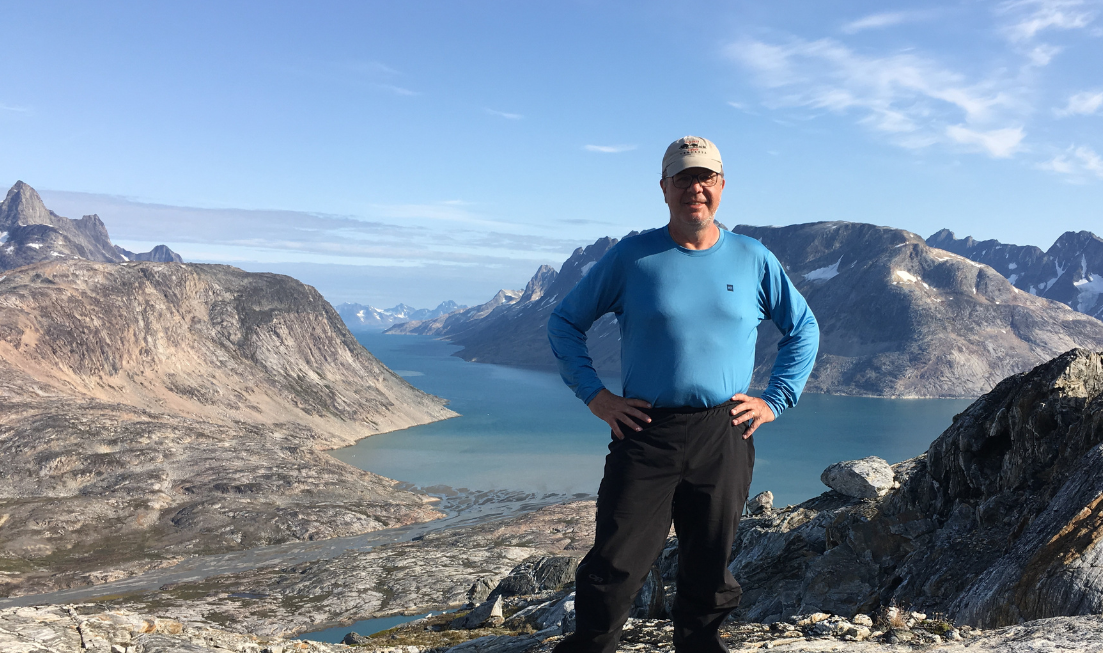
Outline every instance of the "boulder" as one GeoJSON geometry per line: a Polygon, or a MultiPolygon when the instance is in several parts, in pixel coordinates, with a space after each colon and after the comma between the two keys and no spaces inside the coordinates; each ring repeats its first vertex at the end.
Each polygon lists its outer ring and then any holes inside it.
{"type": "Polygon", "coordinates": [[[494,626],[500,626],[503,622],[502,599],[500,595],[484,602],[466,614],[453,620],[449,625],[449,629],[474,629],[485,625],[494,626]]]}
{"type": "Polygon", "coordinates": [[[547,590],[555,591],[574,581],[574,577],[580,558],[568,556],[541,556],[526,560],[515,567],[506,577],[502,579],[488,597],[502,596],[506,597],[533,594],[547,590]]]}
{"type": "Polygon", "coordinates": [[[891,466],[882,458],[872,456],[863,459],[836,463],[825,469],[821,476],[821,481],[830,488],[848,497],[871,499],[882,497],[894,488],[894,475],[891,466]]]}
{"type": "Polygon", "coordinates": [[[560,634],[567,634],[575,631],[575,593],[571,592],[542,613],[536,616],[535,624],[541,634],[545,637],[560,634]]]}
{"type": "Polygon", "coordinates": [[[349,646],[362,645],[366,644],[370,642],[370,638],[366,637],[355,632],[348,632],[342,640],[342,643],[349,646]]]}
{"type": "Polygon", "coordinates": [[[746,509],[749,514],[754,515],[773,509],[773,504],[774,496],[771,491],[767,490],[758,494],[746,502],[746,509]]]}

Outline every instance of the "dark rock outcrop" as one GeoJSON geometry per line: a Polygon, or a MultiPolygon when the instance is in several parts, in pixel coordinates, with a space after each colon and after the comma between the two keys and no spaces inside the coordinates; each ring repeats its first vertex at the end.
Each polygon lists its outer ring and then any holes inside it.
{"type": "Polygon", "coordinates": [[[880,499],[860,500],[830,492],[797,506],[746,519],[741,525],[730,568],[745,588],[741,615],[748,620],[768,621],[814,610],[849,615],[894,604],[941,612],[960,622],[988,628],[1061,615],[1097,614],[1103,607],[1103,580],[1098,563],[1103,545],[1103,355],[1076,349],[1030,371],[1006,379],[960,414],[922,457],[893,466],[899,487],[880,499]]]}

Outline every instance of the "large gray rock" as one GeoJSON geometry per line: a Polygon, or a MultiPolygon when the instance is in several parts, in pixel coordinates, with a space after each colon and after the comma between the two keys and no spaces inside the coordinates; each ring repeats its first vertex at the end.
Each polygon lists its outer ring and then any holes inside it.
{"type": "Polygon", "coordinates": [[[894,474],[890,465],[882,458],[872,456],[858,460],[846,461],[833,464],[826,468],[821,475],[821,481],[830,488],[848,497],[873,499],[886,495],[894,486],[894,474]]]}
{"type": "Polygon", "coordinates": [[[492,597],[501,595],[506,597],[518,595],[531,594],[546,590],[557,590],[574,581],[574,577],[580,558],[571,556],[541,556],[523,562],[512,570],[497,586],[489,596],[492,597]]]}
{"type": "Polygon", "coordinates": [[[755,515],[765,511],[772,510],[774,497],[773,493],[767,490],[756,495],[746,502],[746,509],[749,514],[755,515]]]}

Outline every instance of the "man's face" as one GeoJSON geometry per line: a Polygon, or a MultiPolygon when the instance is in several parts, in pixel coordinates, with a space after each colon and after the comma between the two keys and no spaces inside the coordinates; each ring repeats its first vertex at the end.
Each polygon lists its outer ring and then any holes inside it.
{"type": "Polygon", "coordinates": [[[719,176],[714,186],[703,186],[698,180],[709,175],[712,171],[699,167],[685,169],[670,178],[664,178],[659,182],[663,191],[665,200],[668,205],[672,223],[695,229],[712,223],[720,202],[725,182],[723,177],[719,176]],[[678,188],[677,185],[684,185],[687,181],[691,182],[687,188],[678,188]]]}

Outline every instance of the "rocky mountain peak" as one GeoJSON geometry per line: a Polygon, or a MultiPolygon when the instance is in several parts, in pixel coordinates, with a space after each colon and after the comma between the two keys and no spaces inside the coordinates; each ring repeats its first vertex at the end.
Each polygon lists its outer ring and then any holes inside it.
{"type": "Polygon", "coordinates": [[[37,191],[23,181],[17,181],[8,192],[5,199],[0,205],[0,228],[8,229],[12,227],[39,224],[52,225],[54,221],[49,210],[45,206],[37,191]]]}
{"type": "Polygon", "coordinates": [[[533,301],[540,298],[550,288],[558,274],[554,268],[546,264],[540,266],[537,271],[527,284],[520,300],[522,302],[533,301]]]}

